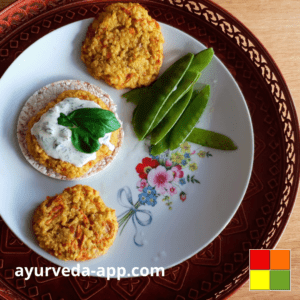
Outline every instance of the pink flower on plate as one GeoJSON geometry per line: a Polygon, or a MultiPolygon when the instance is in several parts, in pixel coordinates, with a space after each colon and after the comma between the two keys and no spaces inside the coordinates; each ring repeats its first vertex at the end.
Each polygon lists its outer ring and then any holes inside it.
{"type": "Polygon", "coordinates": [[[177,194],[177,192],[176,187],[172,186],[171,186],[168,191],[171,197],[172,196],[175,194],[177,194]]]}
{"type": "Polygon", "coordinates": [[[169,182],[173,180],[173,175],[171,170],[167,171],[166,168],[160,165],[154,169],[151,170],[148,174],[148,182],[150,186],[155,187],[156,191],[162,195],[166,193],[172,186],[169,182]]]}
{"type": "Polygon", "coordinates": [[[172,161],[168,159],[168,161],[167,159],[165,165],[168,167],[172,166],[172,161]]]}
{"type": "Polygon", "coordinates": [[[177,182],[178,182],[180,178],[182,178],[184,176],[184,172],[182,171],[182,167],[179,165],[177,165],[172,168],[171,169],[172,175],[173,173],[174,181],[177,182]]]}
{"type": "Polygon", "coordinates": [[[147,180],[143,179],[137,182],[138,191],[141,192],[142,192],[144,188],[148,186],[147,180]]]}

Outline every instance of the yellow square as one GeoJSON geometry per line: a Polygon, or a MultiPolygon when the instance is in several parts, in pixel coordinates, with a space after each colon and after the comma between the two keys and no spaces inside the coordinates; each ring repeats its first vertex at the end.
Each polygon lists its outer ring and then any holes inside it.
{"type": "Polygon", "coordinates": [[[270,290],[270,271],[268,270],[250,270],[250,290],[270,290]]]}

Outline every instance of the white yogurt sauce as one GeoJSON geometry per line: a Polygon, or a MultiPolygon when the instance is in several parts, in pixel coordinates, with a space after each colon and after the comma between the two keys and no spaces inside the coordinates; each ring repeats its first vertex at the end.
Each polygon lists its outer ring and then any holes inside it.
{"type": "MultiPolygon", "coordinates": [[[[31,134],[35,136],[39,144],[50,157],[71,163],[77,167],[81,167],[90,161],[96,159],[96,152],[92,153],[84,153],[77,150],[73,145],[71,139],[72,131],[68,128],[58,124],[57,120],[60,116],[60,113],[68,114],[75,110],[83,108],[101,108],[98,104],[92,101],[81,100],[77,98],[66,98],[44,113],[38,122],[34,124],[31,130],[31,134]]],[[[104,137],[99,139],[99,144],[105,144],[112,152],[115,147],[110,141],[111,133],[107,133],[104,137]]]]}

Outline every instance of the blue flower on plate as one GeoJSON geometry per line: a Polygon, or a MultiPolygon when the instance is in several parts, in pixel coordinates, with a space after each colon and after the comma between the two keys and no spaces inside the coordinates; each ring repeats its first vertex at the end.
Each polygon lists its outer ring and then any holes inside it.
{"type": "Polygon", "coordinates": [[[156,195],[152,195],[148,197],[147,200],[146,204],[153,206],[155,206],[157,203],[156,198],[157,200],[157,196],[156,195]]]}
{"type": "Polygon", "coordinates": [[[188,159],[189,157],[190,159],[190,153],[186,153],[185,152],[184,157],[188,159]]]}
{"type": "Polygon", "coordinates": [[[186,182],[185,178],[181,178],[179,181],[180,185],[182,185],[186,184],[186,182]]]}
{"type": "Polygon", "coordinates": [[[148,194],[144,193],[142,193],[138,195],[139,199],[139,202],[143,205],[145,205],[148,200],[148,194]]]}
{"type": "Polygon", "coordinates": [[[156,192],[155,188],[151,186],[148,186],[143,189],[143,194],[144,192],[147,196],[148,197],[152,196],[156,196],[156,192]]]}
{"type": "Polygon", "coordinates": [[[186,160],[182,160],[181,163],[181,165],[185,166],[187,163],[187,161],[186,160]]]}
{"type": "Polygon", "coordinates": [[[143,205],[147,204],[148,205],[155,206],[157,203],[156,198],[157,200],[157,196],[156,191],[154,187],[148,186],[143,189],[143,193],[139,194],[139,202],[143,205]]]}

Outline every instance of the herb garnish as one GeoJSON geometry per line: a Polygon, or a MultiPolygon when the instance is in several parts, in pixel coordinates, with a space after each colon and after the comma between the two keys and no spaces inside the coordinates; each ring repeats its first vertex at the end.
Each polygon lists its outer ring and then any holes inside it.
{"type": "Polygon", "coordinates": [[[61,113],[58,119],[58,124],[68,127],[72,132],[71,141],[75,148],[79,151],[85,153],[91,153],[95,152],[99,150],[100,146],[98,139],[104,137],[106,133],[112,132],[116,130],[121,126],[115,116],[113,112],[99,108],[84,108],[75,110],[66,116],[65,114],[61,113]]]}

